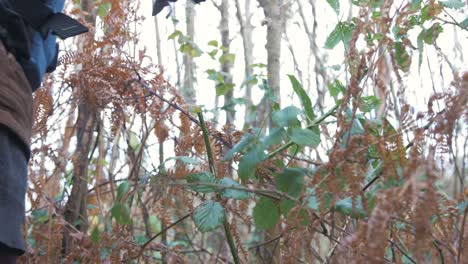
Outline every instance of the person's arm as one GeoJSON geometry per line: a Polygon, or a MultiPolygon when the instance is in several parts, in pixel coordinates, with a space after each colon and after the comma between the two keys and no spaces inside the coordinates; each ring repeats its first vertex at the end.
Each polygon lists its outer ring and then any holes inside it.
{"type": "Polygon", "coordinates": [[[39,87],[45,73],[53,71],[56,65],[58,53],[58,47],[56,43],[56,36],[63,39],[87,32],[87,28],[75,20],[61,13],[64,7],[65,0],[0,0],[0,12],[7,14],[2,16],[5,18],[1,20],[2,14],[0,14],[0,26],[8,32],[2,37],[2,39],[15,56],[22,67],[30,84],[33,92],[39,87]]]}

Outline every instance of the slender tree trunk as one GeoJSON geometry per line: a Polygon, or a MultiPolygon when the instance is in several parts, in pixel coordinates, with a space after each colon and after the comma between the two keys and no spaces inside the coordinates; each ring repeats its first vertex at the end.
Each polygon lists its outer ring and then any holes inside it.
{"type": "MultiPolygon", "coordinates": [[[[64,211],[64,217],[67,222],[75,227],[78,231],[86,232],[88,226],[87,211],[88,189],[88,169],[90,160],[89,156],[93,145],[94,138],[93,134],[96,128],[97,120],[96,118],[97,114],[95,109],[84,98],[78,106],[78,115],[76,125],[76,149],[73,158],[72,188],[66,205],[64,211]]],[[[63,239],[63,245],[62,252],[65,256],[73,246],[73,243],[69,228],[65,228],[63,239]]],[[[85,19],[91,24],[94,24],[95,18],[91,11],[92,4],[90,0],[82,0],[81,3],[82,10],[88,13],[85,19]]]]}
{"type": "MultiPolygon", "coordinates": [[[[236,8],[237,11],[236,14],[240,27],[243,42],[244,60],[244,65],[245,79],[247,79],[254,74],[253,73],[251,66],[254,63],[253,58],[253,46],[254,48],[252,37],[253,27],[251,23],[252,13],[250,9],[251,0],[245,0],[244,10],[244,14],[242,14],[242,8],[241,10],[240,0],[235,0],[236,8]]],[[[244,98],[246,102],[245,121],[244,126],[247,127],[251,124],[255,117],[254,112],[252,108],[253,105],[252,100],[252,85],[248,82],[245,87],[245,94],[244,98]]]]}
{"type": "MultiPolygon", "coordinates": [[[[285,10],[288,4],[284,4],[282,0],[257,0],[263,9],[267,27],[267,42],[266,47],[268,56],[267,58],[268,86],[279,105],[281,96],[280,91],[280,81],[281,73],[280,69],[281,47],[282,34],[284,30],[285,16],[285,10]]],[[[265,106],[266,108],[265,114],[269,115],[270,111],[271,111],[270,106],[272,102],[266,102],[265,106]]],[[[271,119],[268,119],[268,127],[272,127],[271,119]]]]}
{"type": "MultiPolygon", "coordinates": [[[[222,0],[221,4],[219,9],[221,14],[220,26],[219,27],[220,29],[222,46],[224,47],[223,51],[223,55],[226,55],[230,53],[230,42],[229,15],[229,0],[222,0]]],[[[232,106],[233,100],[233,96],[234,92],[232,88],[225,94],[224,99],[224,104],[226,108],[226,124],[232,124],[235,119],[235,114],[234,109],[230,110],[232,106]]],[[[232,62],[226,59],[222,62],[221,69],[224,75],[224,83],[228,84],[232,83],[232,73],[231,75],[232,62]]]]}
{"type": "MultiPolygon", "coordinates": [[[[195,67],[193,57],[189,54],[185,53],[183,58],[184,68],[185,68],[183,85],[181,91],[181,93],[186,103],[191,105],[195,104],[196,100],[196,95],[194,87],[194,69],[195,67]]],[[[191,1],[186,1],[186,29],[187,33],[186,34],[190,39],[194,40],[195,34],[195,24],[194,26],[195,14],[194,3],[191,1]]]]}

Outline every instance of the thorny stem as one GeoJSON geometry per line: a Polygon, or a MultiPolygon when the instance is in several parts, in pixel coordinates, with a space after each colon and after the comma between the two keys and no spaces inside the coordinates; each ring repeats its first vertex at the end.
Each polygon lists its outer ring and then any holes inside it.
{"type": "MultiPolygon", "coordinates": [[[[332,115],[339,106],[339,104],[336,104],[336,105],[322,116],[316,120],[311,124],[308,127],[307,125],[307,129],[310,129],[318,125],[323,122],[326,118],[332,115]]],[[[268,155],[266,159],[267,160],[272,158],[278,154],[287,149],[295,144],[293,141],[289,141],[289,142],[275,150],[268,155]]]]}
{"type": "Polygon", "coordinates": [[[193,183],[185,183],[173,182],[175,183],[170,183],[170,185],[182,186],[188,186],[190,187],[197,186],[212,187],[216,189],[218,190],[216,191],[223,191],[227,189],[243,191],[251,193],[253,193],[271,198],[275,200],[280,200],[281,198],[285,198],[291,201],[297,201],[297,199],[293,197],[286,193],[277,190],[259,189],[255,189],[242,186],[234,186],[236,185],[229,186],[212,183],[203,183],[199,182],[193,183]]]}
{"type": "MultiPolygon", "coordinates": [[[[206,126],[206,124],[203,115],[201,111],[198,111],[197,113],[200,125],[203,133],[204,141],[206,147],[210,170],[216,178],[216,173],[213,155],[209,139],[209,132],[206,126]]],[[[229,223],[227,219],[227,218],[224,219],[223,225],[228,244],[235,264],[240,264],[240,261],[235,243],[229,227],[229,223]]],[[[217,195],[217,196],[219,200],[219,195],[217,195]]]]}

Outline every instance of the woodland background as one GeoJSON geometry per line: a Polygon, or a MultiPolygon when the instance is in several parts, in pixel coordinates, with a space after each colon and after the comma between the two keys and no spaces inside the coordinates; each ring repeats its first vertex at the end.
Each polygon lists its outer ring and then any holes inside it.
{"type": "Polygon", "coordinates": [[[156,18],[150,17],[151,1],[121,0],[76,0],[68,4],[67,11],[88,25],[91,32],[61,44],[60,66],[35,94],[35,117],[33,145],[29,174],[27,221],[24,231],[28,244],[27,254],[21,259],[21,263],[468,263],[467,119],[468,77],[466,62],[468,39],[467,4],[460,0],[435,1],[431,0],[212,0],[195,6],[191,1],[179,1],[156,18]]]}

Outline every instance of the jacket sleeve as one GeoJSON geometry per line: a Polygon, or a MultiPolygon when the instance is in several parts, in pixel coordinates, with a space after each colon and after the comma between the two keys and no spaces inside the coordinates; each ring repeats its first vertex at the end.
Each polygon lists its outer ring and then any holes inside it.
{"type": "MultiPolygon", "coordinates": [[[[31,43],[31,62],[36,66],[41,80],[46,72],[51,72],[55,69],[57,61],[58,53],[58,46],[56,43],[56,36],[49,31],[45,38],[39,32],[35,32],[32,38],[31,43]]],[[[45,4],[55,13],[61,12],[64,7],[64,0],[46,0],[45,4]]]]}

